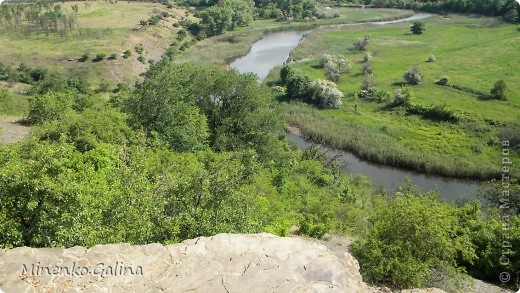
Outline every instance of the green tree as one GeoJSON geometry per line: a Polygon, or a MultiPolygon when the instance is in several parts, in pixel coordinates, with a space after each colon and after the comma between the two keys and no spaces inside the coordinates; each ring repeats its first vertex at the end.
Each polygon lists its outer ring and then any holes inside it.
{"type": "Polygon", "coordinates": [[[295,75],[295,72],[293,67],[289,65],[284,65],[281,70],[280,72],[280,76],[282,84],[285,85],[286,85],[288,81],[291,77],[295,75]]]}
{"type": "Polygon", "coordinates": [[[56,120],[62,118],[66,112],[72,110],[73,102],[73,98],[71,94],[67,93],[59,93],[50,92],[40,95],[35,95],[29,99],[29,112],[27,118],[28,122],[32,124],[36,124],[48,121],[56,120]]]}
{"type": "Polygon", "coordinates": [[[232,27],[233,21],[232,19],[233,15],[233,11],[227,7],[214,6],[203,10],[196,15],[201,18],[201,22],[206,28],[208,36],[218,35],[222,34],[232,27]]]}
{"type": "Polygon", "coordinates": [[[507,99],[507,95],[506,90],[507,92],[507,87],[506,83],[502,80],[500,80],[496,82],[490,92],[492,98],[495,99],[501,100],[505,100],[507,99]]]}
{"type": "Polygon", "coordinates": [[[469,241],[465,229],[459,225],[455,207],[442,202],[432,195],[416,195],[408,193],[404,195],[397,195],[371,219],[372,225],[369,229],[365,238],[353,243],[352,250],[355,257],[359,260],[362,274],[369,282],[387,284],[397,288],[418,288],[428,286],[445,277],[456,277],[461,270],[457,265],[457,257],[469,262],[476,259],[474,247],[469,241]]]}
{"type": "Polygon", "coordinates": [[[286,94],[289,99],[295,99],[304,100],[308,99],[310,95],[311,83],[308,77],[299,75],[295,75],[288,80],[286,94]]]}
{"type": "Polygon", "coordinates": [[[425,30],[425,23],[421,21],[414,21],[410,29],[411,30],[413,34],[422,34],[425,30]]]}

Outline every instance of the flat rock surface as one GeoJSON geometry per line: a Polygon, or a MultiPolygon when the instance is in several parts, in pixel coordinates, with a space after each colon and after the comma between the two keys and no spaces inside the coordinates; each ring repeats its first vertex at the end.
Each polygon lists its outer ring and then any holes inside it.
{"type": "Polygon", "coordinates": [[[6,293],[17,292],[233,292],[370,292],[370,288],[362,281],[357,261],[347,252],[342,260],[323,245],[306,241],[300,238],[282,238],[269,234],[240,235],[226,234],[219,234],[212,237],[203,237],[168,246],[157,244],[134,246],[126,244],[101,245],[90,248],[76,247],[67,249],[51,248],[42,248],[38,249],[25,247],[8,250],[0,250],[0,289],[6,293]]]}

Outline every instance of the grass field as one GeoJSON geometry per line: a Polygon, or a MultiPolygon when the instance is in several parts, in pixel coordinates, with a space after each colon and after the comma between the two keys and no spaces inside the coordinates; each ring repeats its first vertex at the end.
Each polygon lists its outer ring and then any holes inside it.
{"type": "MultiPolygon", "coordinates": [[[[299,72],[312,78],[324,78],[323,69],[318,68],[318,59],[323,53],[344,55],[352,64],[352,73],[341,77],[337,87],[345,94],[342,109],[322,111],[306,104],[292,103],[282,103],[288,122],[300,126],[303,132],[317,140],[324,141],[333,146],[350,150],[374,161],[453,176],[484,178],[499,174],[502,156],[499,136],[499,132],[508,127],[520,132],[520,82],[518,84],[520,35],[515,26],[498,23],[495,19],[484,18],[478,19],[455,16],[448,18],[435,16],[426,20],[426,32],[421,35],[410,35],[409,24],[382,26],[374,25],[336,29],[325,28],[314,31],[290,54],[298,61],[295,66],[299,72]],[[364,76],[362,69],[362,60],[364,53],[354,51],[351,44],[368,34],[372,38],[367,49],[375,55],[371,61],[378,87],[392,93],[401,86],[403,72],[418,64],[424,76],[423,82],[413,88],[417,103],[425,106],[446,104],[463,118],[460,123],[436,122],[413,115],[407,115],[399,110],[390,110],[385,104],[360,100],[355,102],[354,93],[358,91],[364,76]],[[463,88],[469,88],[475,92],[488,93],[496,81],[502,79],[508,84],[508,101],[482,100],[478,95],[448,87],[435,85],[434,81],[445,75],[449,77],[450,83],[463,88]],[[437,57],[437,62],[426,62],[430,54],[437,57]],[[356,113],[354,107],[355,103],[359,104],[356,113]]],[[[520,159],[518,152],[513,152],[513,160],[520,159]]],[[[514,168],[514,176],[520,176],[519,168],[514,168]]],[[[278,78],[274,69],[270,80],[278,78]]]]}
{"type": "Polygon", "coordinates": [[[286,30],[309,30],[317,27],[321,25],[336,24],[399,19],[410,16],[414,13],[408,10],[390,9],[369,9],[347,8],[336,8],[340,16],[336,18],[322,19],[311,22],[278,22],[272,19],[255,21],[247,27],[240,27],[235,31],[226,33],[226,35],[209,38],[200,42],[185,52],[178,58],[179,62],[190,62],[200,64],[209,63],[223,65],[227,65],[231,59],[238,57],[247,53],[253,43],[262,37],[263,33],[268,32],[286,30]]]}
{"type": "Polygon", "coordinates": [[[90,2],[90,7],[85,6],[85,2],[68,2],[62,5],[62,11],[71,12],[71,5],[79,5],[78,26],[67,41],[58,35],[51,35],[47,38],[43,33],[25,38],[20,31],[16,32],[0,29],[0,62],[15,66],[22,62],[32,67],[40,66],[65,73],[70,76],[82,76],[94,85],[104,81],[121,82],[125,80],[131,82],[148,66],[136,60],[138,54],[133,50],[138,44],[142,44],[145,50],[143,54],[146,60],[151,59],[158,60],[174,38],[174,34],[178,29],[171,25],[184,15],[184,11],[177,9],[169,9],[158,3],[143,3],[133,2],[129,3],[121,1],[115,4],[109,4],[102,2],[90,2]],[[139,21],[148,19],[151,15],[165,11],[173,14],[176,18],[166,18],[155,26],[149,26],[137,31],[139,21]],[[104,60],[100,62],[77,62],[86,51],[93,59],[97,53],[105,53],[107,57],[114,53],[119,57],[115,60],[104,60]],[[128,49],[132,51],[132,56],[127,59],[121,58],[123,52],[128,49]]]}

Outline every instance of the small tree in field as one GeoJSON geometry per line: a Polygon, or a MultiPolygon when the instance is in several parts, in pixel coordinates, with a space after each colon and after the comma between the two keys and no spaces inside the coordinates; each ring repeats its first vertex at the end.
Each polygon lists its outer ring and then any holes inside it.
{"type": "Polygon", "coordinates": [[[495,99],[501,100],[505,100],[507,99],[507,95],[506,93],[507,87],[506,83],[502,80],[500,80],[495,83],[493,88],[492,88],[490,93],[492,98],[495,99]]]}
{"type": "Polygon", "coordinates": [[[282,84],[285,85],[286,85],[288,81],[291,77],[295,75],[295,72],[293,67],[289,65],[284,65],[281,70],[280,72],[280,76],[282,84]]]}
{"type": "Polygon", "coordinates": [[[418,66],[414,66],[413,68],[409,70],[404,73],[403,77],[406,82],[407,83],[411,85],[415,85],[419,84],[422,80],[422,74],[421,74],[419,69],[418,66]]]}
{"type": "Polygon", "coordinates": [[[425,30],[425,23],[421,21],[415,21],[412,25],[410,29],[411,30],[413,34],[422,34],[425,30]]]}

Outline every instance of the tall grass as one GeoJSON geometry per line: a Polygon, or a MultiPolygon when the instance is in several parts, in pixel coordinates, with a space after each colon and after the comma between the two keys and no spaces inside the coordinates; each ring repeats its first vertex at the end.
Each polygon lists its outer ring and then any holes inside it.
{"type": "MultiPolygon", "coordinates": [[[[304,137],[318,143],[322,143],[331,147],[348,151],[362,159],[386,165],[415,170],[429,174],[434,174],[452,177],[477,179],[481,180],[493,178],[498,178],[500,174],[497,169],[489,165],[479,165],[462,157],[444,156],[437,154],[426,154],[420,151],[415,151],[404,146],[392,136],[385,134],[385,126],[376,127],[353,122],[340,121],[328,115],[326,111],[319,110],[302,103],[291,102],[282,104],[288,124],[298,126],[304,137]]],[[[520,172],[516,172],[513,176],[520,176],[520,172]]]]}

